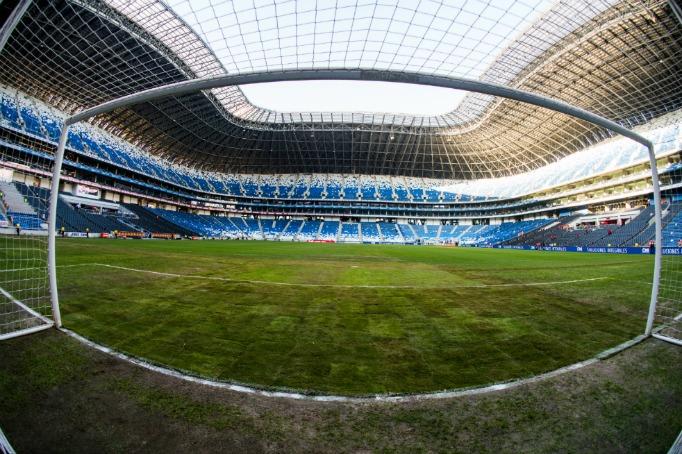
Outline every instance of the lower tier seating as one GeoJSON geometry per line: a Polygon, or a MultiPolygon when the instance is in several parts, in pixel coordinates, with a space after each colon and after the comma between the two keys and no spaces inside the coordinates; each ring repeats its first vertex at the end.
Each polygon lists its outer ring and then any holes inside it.
{"type": "MultiPolygon", "coordinates": [[[[501,244],[514,245],[585,246],[646,246],[654,239],[653,206],[648,206],[632,219],[621,226],[611,225],[595,227],[569,228],[579,222],[580,216],[510,222],[494,225],[462,225],[414,224],[386,222],[349,222],[313,220],[261,219],[253,217],[200,215],[184,212],[145,207],[131,204],[114,204],[113,209],[102,203],[89,205],[74,202],[74,196],[59,196],[57,208],[57,230],[69,232],[130,232],[174,234],[215,238],[242,238],[275,240],[406,243],[458,243],[462,245],[489,246],[501,244]]],[[[0,218],[13,226],[19,225],[22,230],[44,230],[47,226],[49,189],[15,183],[4,183],[0,189],[3,203],[0,218]]],[[[682,239],[682,203],[674,202],[665,206],[663,219],[664,247],[678,247],[682,239]]]]}
{"type": "MultiPolygon", "coordinates": [[[[569,227],[578,220],[579,216],[561,218],[549,228],[539,228],[529,233],[515,237],[503,243],[510,245],[536,245],[561,246],[600,247],[636,247],[649,245],[655,238],[654,207],[648,206],[642,210],[631,220],[620,226],[610,224],[597,227],[569,227]]],[[[677,246],[680,239],[676,226],[681,224],[680,213],[682,209],[682,203],[676,202],[663,206],[663,216],[664,246],[677,246]]]]}
{"type": "Polygon", "coordinates": [[[170,222],[146,208],[137,205],[129,204],[124,204],[125,208],[137,215],[138,219],[132,222],[144,230],[151,233],[162,233],[177,234],[189,236],[197,235],[197,233],[170,222]]]}

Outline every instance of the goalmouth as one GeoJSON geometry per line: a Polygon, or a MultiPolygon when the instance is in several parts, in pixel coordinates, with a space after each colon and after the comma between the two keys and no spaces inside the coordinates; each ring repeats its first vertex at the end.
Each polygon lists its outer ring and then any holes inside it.
{"type": "MultiPolygon", "coordinates": [[[[8,170],[8,174],[0,178],[3,205],[0,214],[1,241],[0,270],[0,340],[54,326],[61,327],[56,268],[57,211],[62,163],[70,126],[115,109],[162,98],[170,98],[211,89],[266,82],[320,80],[359,80],[407,83],[455,89],[509,99],[562,113],[627,137],[646,147],[648,151],[655,212],[655,253],[650,306],[644,334],[681,344],[680,317],[682,313],[682,295],[680,289],[680,264],[677,257],[669,256],[663,262],[664,234],[662,220],[663,208],[654,145],[650,140],[615,122],[601,116],[550,97],[506,86],[463,77],[430,75],[416,72],[360,69],[303,69],[231,74],[193,79],[154,88],[120,97],[79,112],[64,120],[58,146],[47,151],[36,139],[35,147],[22,136],[23,149],[4,147],[0,155],[0,166],[8,170]],[[24,181],[29,188],[27,193],[21,193],[20,188],[14,185],[12,169],[19,169],[23,166],[38,170],[43,177],[30,177],[32,181],[24,181]]],[[[24,0],[19,3],[0,31],[0,52],[31,2],[24,0]]]]}

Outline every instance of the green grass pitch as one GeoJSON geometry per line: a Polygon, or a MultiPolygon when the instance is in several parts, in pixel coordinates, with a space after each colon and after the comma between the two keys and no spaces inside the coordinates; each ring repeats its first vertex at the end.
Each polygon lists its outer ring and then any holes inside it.
{"type": "Polygon", "coordinates": [[[60,297],[65,326],[95,341],[136,356],[202,376],[260,386],[349,395],[425,392],[478,385],[530,376],[583,360],[642,333],[644,328],[652,270],[652,257],[414,246],[315,244],[281,242],[92,240],[58,240],[60,297]]]}

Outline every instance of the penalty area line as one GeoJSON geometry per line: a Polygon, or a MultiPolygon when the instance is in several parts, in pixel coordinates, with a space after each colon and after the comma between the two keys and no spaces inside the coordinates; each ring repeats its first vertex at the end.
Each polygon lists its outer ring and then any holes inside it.
{"type": "Polygon", "coordinates": [[[443,289],[517,287],[545,286],[589,282],[610,279],[608,276],[558,281],[531,282],[521,283],[487,284],[456,285],[446,286],[415,286],[393,285],[365,285],[331,284],[295,283],[272,281],[235,279],[211,276],[205,276],[163,272],[99,263],[84,263],[80,264],[64,265],[59,267],[97,266],[134,272],[152,274],[161,276],[205,280],[228,282],[238,284],[254,284],[283,286],[304,287],[345,288],[390,289],[443,289]]]}

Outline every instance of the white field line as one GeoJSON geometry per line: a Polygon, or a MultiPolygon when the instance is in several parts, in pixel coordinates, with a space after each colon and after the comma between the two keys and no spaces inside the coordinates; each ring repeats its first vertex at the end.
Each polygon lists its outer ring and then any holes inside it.
{"type": "Polygon", "coordinates": [[[0,287],[0,293],[12,302],[33,316],[39,319],[48,324],[53,324],[52,320],[51,320],[39,313],[29,307],[20,301],[15,298],[8,292],[4,288],[0,287]]]}
{"type": "Polygon", "coordinates": [[[415,394],[383,394],[360,396],[326,395],[302,392],[268,390],[233,382],[212,380],[148,362],[143,359],[127,355],[105,346],[94,342],[68,329],[60,328],[63,332],[86,345],[124,361],[154,372],[189,382],[211,387],[230,390],[236,392],[274,398],[280,398],[321,402],[339,402],[358,403],[381,402],[410,402],[414,401],[453,398],[483,394],[510,389],[544,380],[571,372],[607,359],[645,340],[645,336],[641,335],[600,353],[592,358],[551,371],[531,377],[476,387],[446,390],[429,393],[415,394]]]}
{"type": "Polygon", "coordinates": [[[235,279],[219,277],[182,274],[155,271],[97,263],[85,263],[60,266],[61,267],[98,266],[141,273],[145,273],[168,277],[172,277],[240,283],[284,286],[305,287],[350,288],[389,289],[444,289],[467,288],[522,287],[556,285],[587,282],[611,279],[606,276],[591,278],[569,280],[521,283],[489,284],[458,285],[433,287],[425,286],[378,285],[323,284],[303,283],[293,283],[273,281],[235,279]]]}

